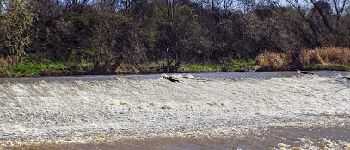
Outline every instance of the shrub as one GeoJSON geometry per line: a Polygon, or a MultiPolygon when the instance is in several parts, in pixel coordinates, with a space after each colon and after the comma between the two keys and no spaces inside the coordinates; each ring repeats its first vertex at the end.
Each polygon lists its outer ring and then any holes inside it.
{"type": "Polygon", "coordinates": [[[324,48],[318,48],[317,51],[322,59],[326,62],[324,63],[333,64],[337,64],[346,65],[350,64],[350,49],[348,48],[330,47],[326,47],[324,48]]]}
{"type": "MultiPolygon", "coordinates": [[[[25,56],[25,51],[27,47],[30,43],[30,30],[32,26],[34,15],[29,7],[25,1],[17,0],[9,0],[7,6],[5,14],[0,8],[0,48],[1,52],[0,55],[5,57],[12,56],[17,56],[12,58],[21,59],[24,54],[25,56]]],[[[0,5],[3,5],[0,1],[0,5]]]]}
{"type": "Polygon", "coordinates": [[[282,70],[286,69],[289,63],[291,63],[292,59],[292,55],[289,53],[281,53],[269,52],[265,52],[260,54],[256,57],[256,61],[259,66],[261,66],[261,69],[264,70],[272,71],[273,70],[282,70]]]}
{"type": "Polygon", "coordinates": [[[316,50],[315,50],[306,49],[302,50],[299,56],[300,61],[304,67],[306,64],[307,66],[312,65],[320,64],[324,64],[324,62],[322,58],[316,50]]]}
{"type": "Polygon", "coordinates": [[[349,48],[329,47],[323,47],[325,48],[307,49],[302,50],[299,58],[303,65],[307,65],[307,66],[311,65],[315,65],[319,64],[324,65],[336,65],[334,64],[343,65],[349,65],[350,63],[350,50],[349,48]]]}
{"type": "Polygon", "coordinates": [[[0,69],[1,71],[6,70],[9,66],[8,62],[4,59],[0,59],[0,69]]]}

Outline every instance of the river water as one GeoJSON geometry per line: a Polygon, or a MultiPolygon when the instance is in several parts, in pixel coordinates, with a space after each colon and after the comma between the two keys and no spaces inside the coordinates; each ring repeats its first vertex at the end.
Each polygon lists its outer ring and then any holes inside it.
{"type": "MultiPolygon", "coordinates": [[[[273,122],[283,122],[285,117],[290,117],[284,121],[298,122],[299,115],[305,117],[303,121],[313,121],[317,122],[318,116],[323,119],[338,117],[349,123],[348,96],[349,86],[344,86],[349,81],[335,79],[340,76],[349,76],[349,72],[324,71],[314,72],[318,77],[329,77],[333,79],[315,78],[303,78],[287,79],[303,76],[295,72],[247,72],[239,73],[235,72],[197,73],[192,75],[198,78],[244,79],[249,78],[258,79],[287,78],[268,81],[253,80],[248,82],[215,80],[211,81],[185,81],[177,85],[162,80],[143,80],[139,82],[137,79],[154,79],[159,78],[161,74],[139,75],[117,75],[22,78],[0,78],[1,95],[0,100],[0,114],[4,120],[0,120],[0,139],[9,139],[17,136],[30,137],[44,136],[52,134],[61,135],[57,130],[65,131],[61,136],[85,134],[87,129],[95,129],[94,133],[104,134],[106,129],[113,129],[113,134],[125,134],[138,133],[137,129],[146,130],[141,126],[147,126],[147,132],[160,132],[162,128],[167,132],[173,130],[186,131],[186,127],[215,128],[238,124],[258,125],[273,122]],[[91,126],[100,122],[107,122],[106,127],[91,126]],[[169,96],[155,95],[159,93],[165,93],[170,92],[169,96]],[[115,78],[134,79],[136,80],[123,80],[119,82],[115,78]],[[324,99],[332,102],[314,105],[319,102],[324,103],[324,99]],[[160,106],[169,102],[169,108],[160,106]],[[32,114],[33,118],[29,120],[27,114],[32,114]],[[272,102],[261,99],[268,97],[272,102]],[[190,91],[197,88],[204,91],[190,91]],[[151,87],[159,91],[154,93],[151,87]],[[210,94],[205,91],[218,92],[210,94]],[[309,101],[299,101],[298,97],[302,99],[309,101]],[[265,86],[272,86],[264,90],[265,86]],[[246,114],[240,110],[247,110],[246,114]],[[225,89],[216,89],[223,86],[225,89]],[[338,86],[344,89],[337,90],[338,86]],[[210,102],[214,99],[217,103],[210,102]],[[172,89],[178,89],[173,93],[172,89]],[[113,119],[122,123],[114,122],[113,119]],[[18,122],[22,125],[17,127],[18,122]],[[8,123],[14,127],[7,126],[8,123]],[[60,126],[68,128],[61,129],[60,126]]],[[[181,137],[166,138],[162,137],[137,140],[118,140],[83,143],[69,141],[57,144],[49,143],[40,143],[10,147],[5,148],[42,149],[163,149],[255,149],[290,148],[297,147],[303,149],[320,149],[325,148],[350,150],[350,126],[342,124],[337,124],[332,126],[290,127],[271,126],[258,132],[254,132],[239,136],[232,135],[221,138],[206,137],[196,138],[181,137]]]]}
{"type": "MultiPolygon", "coordinates": [[[[293,127],[287,128],[275,127],[277,128],[270,128],[259,134],[251,134],[238,138],[233,137],[229,138],[202,138],[198,139],[184,138],[157,138],[138,140],[122,140],[105,142],[83,143],[78,143],[48,144],[49,143],[22,146],[21,149],[57,149],[92,150],[113,150],[117,149],[128,150],[138,150],[142,149],[149,150],[214,150],[218,149],[221,150],[253,150],[276,149],[293,149],[295,150],[300,149],[316,150],[320,149],[343,150],[349,150],[350,146],[350,127],[337,127],[321,128],[323,127],[297,128],[293,127]],[[283,147],[284,144],[287,147],[283,147]]],[[[11,147],[15,149],[19,147],[11,147]]]]}
{"type": "MultiPolygon", "coordinates": [[[[48,82],[57,81],[64,81],[87,80],[100,80],[98,81],[107,80],[113,80],[117,78],[136,79],[154,79],[159,78],[161,74],[142,74],[140,75],[93,75],[71,76],[63,76],[35,77],[7,78],[0,78],[0,83],[15,82],[34,83],[32,82],[44,81],[48,82]]],[[[217,78],[234,79],[257,78],[262,79],[277,78],[290,77],[294,77],[303,76],[295,72],[285,71],[283,72],[223,72],[201,73],[193,73],[192,75],[198,78],[217,78]]],[[[326,77],[345,76],[349,76],[350,74],[349,72],[339,71],[315,71],[314,74],[321,77],[326,77]]],[[[176,73],[184,76],[189,73],[176,73]]]]}

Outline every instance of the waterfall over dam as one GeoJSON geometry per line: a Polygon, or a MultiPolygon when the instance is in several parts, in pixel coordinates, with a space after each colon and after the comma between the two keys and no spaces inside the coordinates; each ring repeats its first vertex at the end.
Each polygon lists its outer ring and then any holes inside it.
{"type": "Polygon", "coordinates": [[[342,78],[330,77],[319,77],[292,77],[261,79],[197,79],[181,79],[179,83],[173,83],[163,79],[129,79],[53,81],[19,82],[4,83],[0,84],[0,141],[33,140],[41,140],[67,138],[76,138],[87,139],[91,137],[103,136],[113,139],[153,137],[185,137],[208,136],[216,137],[238,135],[250,130],[274,126],[331,126],[346,125],[350,123],[350,81],[342,78]]]}

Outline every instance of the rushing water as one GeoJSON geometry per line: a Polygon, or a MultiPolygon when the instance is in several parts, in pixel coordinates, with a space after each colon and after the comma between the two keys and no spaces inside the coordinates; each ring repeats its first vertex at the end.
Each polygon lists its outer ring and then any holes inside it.
{"type": "MultiPolygon", "coordinates": [[[[321,77],[336,77],[334,78],[287,78],[303,76],[295,72],[230,72],[202,73],[192,74],[197,78],[221,78],[230,79],[259,78],[251,81],[239,80],[194,80],[184,80],[178,84],[173,84],[165,80],[115,80],[116,78],[135,79],[152,79],[159,78],[161,74],[141,75],[76,76],[57,77],[19,78],[4,78],[0,79],[0,114],[0,139],[15,139],[16,137],[31,138],[43,137],[87,135],[112,134],[118,136],[125,134],[135,134],[143,132],[151,133],[174,132],[172,131],[186,132],[188,128],[194,128],[198,126],[201,131],[223,127],[234,127],[238,125],[257,125],[273,123],[283,123],[287,125],[292,122],[321,122],[336,118],[342,119],[349,123],[348,117],[350,111],[347,106],[349,102],[349,81],[338,76],[349,76],[349,72],[321,71],[314,74],[321,77]],[[261,78],[271,80],[257,80],[261,78]],[[95,123],[107,123],[98,125],[95,123]]],[[[289,127],[272,127],[240,137],[230,136],[226,138],[148,138],[141,140],[122,140],[92,143],[65,143],[61,144],[43,143],[27,146],[23,148],[42,149],[249,149],[269,149],[290,145],[289,148],[296,147],[307,149],[319,149],[326,147],[333,149],[350,149],[350,127],[345,125],[341,126],[334,125],[329,127],[305,127],[301,128],[289,127]]]]}

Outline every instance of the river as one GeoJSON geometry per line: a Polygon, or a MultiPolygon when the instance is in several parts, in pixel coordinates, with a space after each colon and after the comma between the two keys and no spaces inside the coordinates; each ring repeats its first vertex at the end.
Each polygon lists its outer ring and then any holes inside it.
{"type": "Polygon", "coordinates": [[[324,147],[336,149],[345,149],[350,148],[349,141],[350,107],[350,81],[342,77],[349,76],[349,72],[320,71],[313,75],[300,75],[295,72],[259,72],[237,73],[213,73],[193,74],[196,79],[180,79],[180,83],[174,83],[159,78],[160,74],[144,75],[88,76],[68,77],[9,78],[0,79],[0,143],[4,148],[67,149],[254,149],[291,148],[295,146],[306,149],[320,149],[324,147]]]}

